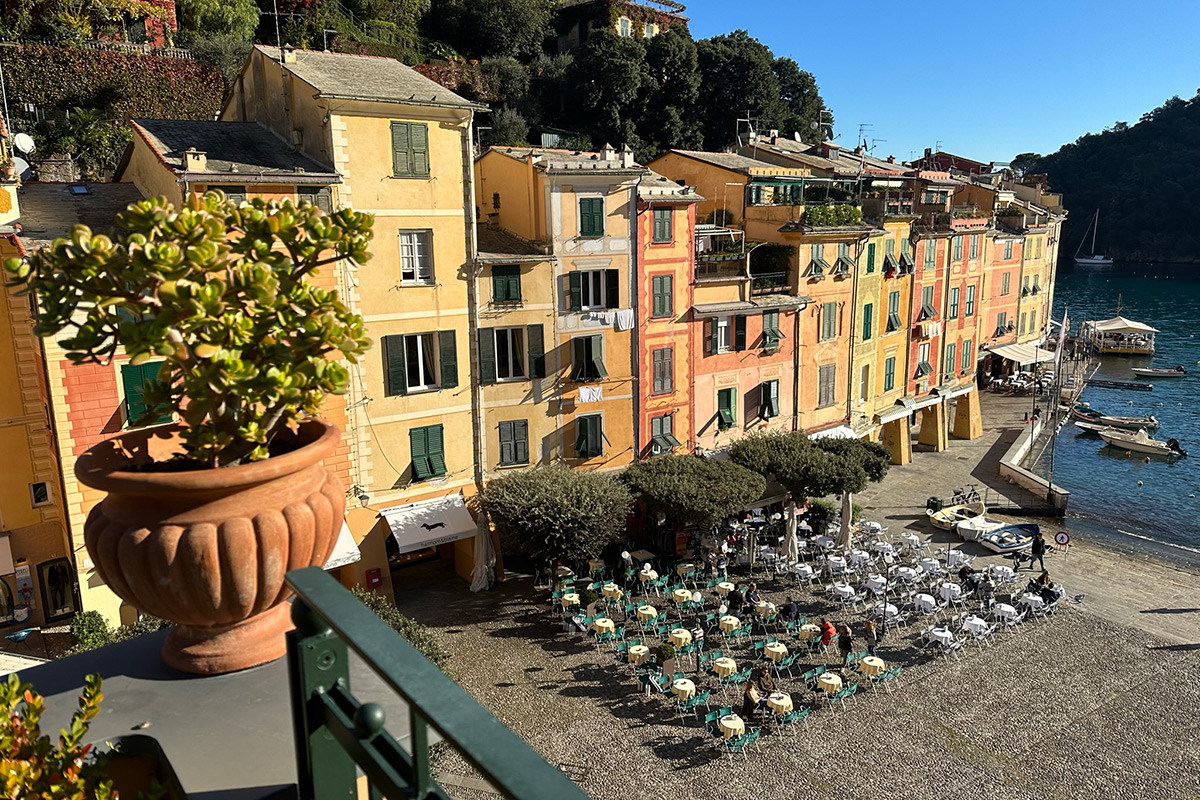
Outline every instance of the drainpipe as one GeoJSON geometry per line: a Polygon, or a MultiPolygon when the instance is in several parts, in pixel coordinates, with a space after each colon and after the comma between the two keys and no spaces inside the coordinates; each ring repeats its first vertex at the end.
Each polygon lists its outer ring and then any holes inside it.
{"type": "Polygon", "coordinates": [[[473,142],[474,110],[469,110],[467,126],[462,142],[464,178],[465,241],[467,258],[468,350],[471,368],[470,377],[471,409],[473,434],[473,474],[477,490],[482,490],[486,473],[486,439],[482,387],[479,381],[478,348],[479,309],[477,280],[480,268],[477,258],[477,220],[474,212],[475,204],[473,142]]]}
{"type": "MultiPolygon", "coordinates": [[[[640,333],[641,318],[638,312],[638,301],[641,285],[639,277],[638,258],[640,247],[640,213],[638,191],[642,180],[647,173],[643,173],[631,188],[630,238],[629,299],[634,319],[630,334],[631,364],[631,386],[633,421],[633,458],[635,462],[640,460],[641,448],[641,412],[640,333]]],[[[671,286],[674,292],[674,281],[671,286]]]]}
{"type": "Polygon", "coordinates": [[[793,432],[800,429],[799,421],[800,407],[800,357],[801,347],[800,343],[801,321],[801,315],[807,308],[807,303],[794,310],[794,327],[792,340],[794,365],[793,370],[793,432]]]}

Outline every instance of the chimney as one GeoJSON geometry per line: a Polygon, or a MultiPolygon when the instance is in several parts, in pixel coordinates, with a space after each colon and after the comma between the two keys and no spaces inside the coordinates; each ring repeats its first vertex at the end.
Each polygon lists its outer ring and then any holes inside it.
{"type": "Polygon", "coordinates": [[[183,167],[185,172],[207,172],[206,152],[196,150],[195,147],[182,151],[183,161],[183,167]]]}
{"type": "Polygon", "coordinates": [[[295,49],[291,44],[284,46],[281,52],[281,63],[288,64],[296,64],[296,56],[295,49]]]}
{"type": "Polygon", "coordinates": [[[891,164],[895,164],[896,160],[894,155],[890,155],[886,158],[887,162],[891,164]]]}
{"type": "Polygon", "coordinates": [[[924,155],[925,158],[930,158],[932,153],[931,148],[925,148],[924,155]]]}
{"type": "Polygon", "coordinates": [[[610,144],[606,143],[601,150],[602,159],[607,162],[611,162],[615,160],[616,156],[616,151],[610,144]]]}
{"type": "Polygon", "coordinates": [[[634,154],[630,147],[626,144],[622,149],[621,158],[621,164],[623,168],[632,168],[634,165],[634,154]]]}

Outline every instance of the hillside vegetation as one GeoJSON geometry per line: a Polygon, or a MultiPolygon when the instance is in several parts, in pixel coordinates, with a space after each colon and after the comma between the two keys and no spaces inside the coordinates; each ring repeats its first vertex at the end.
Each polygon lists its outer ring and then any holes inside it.
{"type": "Polygon", "coordinates": [[[1098,134],[1087,134],[1029,165],[1033,171],[1047,173],[1053,190],[1062,193],[1070,215],[1064,229],[1062,251],[1066,258],[1074,253],[1095,210],[1099,208],[1100,224],[1097,250],[1120,260],[1190,262],[1200,260],[1200,227],[1193,195],[1200,180],[1200,94],[1188,100],[1175,97],[1142,116],[1134,126],[1120,121],[1098,134]]]}

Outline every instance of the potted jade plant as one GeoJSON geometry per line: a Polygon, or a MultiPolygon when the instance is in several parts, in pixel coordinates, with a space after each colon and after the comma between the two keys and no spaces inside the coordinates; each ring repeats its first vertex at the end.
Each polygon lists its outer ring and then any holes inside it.
{"type": "Polygon", "coordinates": [[[328,216],[312,204],[256,200],[239,206],[216,191],[190,198],[177,210],[161,197],[136,203],[116,217],[124,233],[117,242],[81,226],[25,259],[5,262],[5,268],[38,299],[37,334],[56,337],[73,363],[107,363],[124,354],[132,365],[161,363],[145,390],[143,422],[162,423],[133,429],[94,446],[78,458],[74,472],[81,483],[108,493],[91,511],[84,526],[85,544],[98,572],[115,593],[140,610],[175,623],[163,646],[164,661],[179,670],[201,674],[223,673],[264,663],[283,655],[289,620],[284,574],[289,570],[325,563],[343,520],[345,494],[337,478],[320,463],[339,445],[339,430],[314,416],[326,394],[346,392],[349,372],[342,361],[355,362],[368,346],[361,319],[338,300],[334,291],[312,285],[317,269],[343,262],[366,263],[373,218],[346,209],[328,216]]]}

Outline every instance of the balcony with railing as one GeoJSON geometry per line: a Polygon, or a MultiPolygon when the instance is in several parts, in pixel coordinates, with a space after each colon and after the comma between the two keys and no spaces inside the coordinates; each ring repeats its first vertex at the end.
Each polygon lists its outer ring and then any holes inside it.
{"type": "MultiPolygon", "coordinates": [[[[131,768],[143,789],[151,776],[167,787],[166,797],[212,800],[325,800],[329,798],[449,798],[435,778],[429,748],[438,740],[456,749],[494,791],[505,798],[587,800],[584,793],[328,574],[314,566],[288,573],[286,581],[296,594],[291,613],[297,629],[287,634],[287,657],[251,669],[215,677],[191,676],[169,670],[158,655],[167,629],[38,666],[21,674],[45,699],[44,730],[68,727],[86,677],[95,673],[103,679],[102,712],[92,720],[85,738],[99,749],[115,749],[109,777],[127,781],[131,768]]],[[[128,784],[118,786],[124,798],[128,784]]]]}
{"type": "Polygon", "coordinates": [[[743,231],[714,225],[696,225],[695,246],[695,280],[700,281],[716,281],[745,280],[746,274],[748,254],[743,231]]]}

